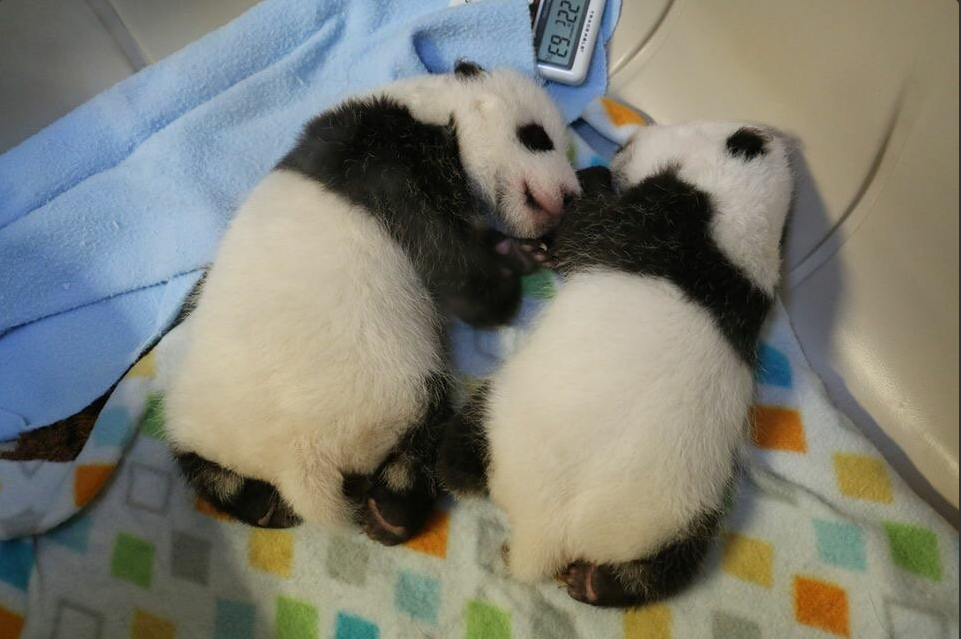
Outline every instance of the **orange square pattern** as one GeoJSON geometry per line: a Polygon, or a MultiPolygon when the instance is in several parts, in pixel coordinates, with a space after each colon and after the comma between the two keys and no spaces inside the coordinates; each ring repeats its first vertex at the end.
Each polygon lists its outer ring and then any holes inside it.
{"type": "Polygon", "coordinates": [[[130,635],[131,639],[175,639],[176,633],[176,627],[172,622],[150,614],[140,609],[135,609],[130,635]]]}
{"type": "Polygon", "coordinates": [[[113,472],[115,465],[105,464],[79,465],[75,470],[74,493],[75,504],[79,507],[85,506],[98,494],[113,472]]]}
{"type": "Polygon", "coordinates": [[[219,510],[202,498],[198,496],[194,505],[196,510],[201,513],[210,517],[223,521],[233,521],[233,518],[229,515],[219,510]]]}
{"type": "Polygon", "coordinates": [[[834,584],[796,575],[794,582],[795,616],[799,623],[821,629],[839,636],[849,637],[849,609],[846,591],[834,584]]]}
{"type": "Polygon", "coordinates": [[[0,639],[19,639],[24,625],[24,617],[0,606],[0,639]]]}
{"type": "Polygon", "coordinates": [[[612,122],[617,126],[622,126],[626,124],[633,124],[642,125],[646,124],[644,118],[636,112],[629,108],[619,103],[607,98],[601,97],[600,99],[606,110],[612,122]]]}
{"type": "Polygon", "coordinates": [[[446,552],[449,528],[449,515],[441,510],[434,510],[426,522],[423,530],[416,536],[404,543],[407,548],[442,558],[446,558],[446,552]]]}
{"type": "Polygon", "coordinates": [[[755,444],[761,448],[791,452],[807,453],[807,446],[803,423],[800,414],[797,410],[774,406],[756,405],[752,412],[752,437],[755,444]]]}

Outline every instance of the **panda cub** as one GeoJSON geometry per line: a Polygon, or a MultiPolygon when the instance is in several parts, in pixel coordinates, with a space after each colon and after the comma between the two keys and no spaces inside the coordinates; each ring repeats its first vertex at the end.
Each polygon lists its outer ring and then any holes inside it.
{"type": "Polygon", "coordinates": [[[520,301],[520,265],[489,226],[514,237],[535,238],[555,227],[565,206],[581,189],[565,155],[565,123],[543,88],[533,80],[508,70],[487,71],[463,61],[453,73],[400,80],[368,95],[352,97],[308,123],[298,143],[238,209],[185,327],[186,350],[167,397],[167,433],[184,474],[199,494],[235,518],[260,527],[287,527],[304,520],[325,526],[356,522],[374,539],[390,545],[414,535],[428,513],[434,493],[433,470],[440,430],[448,416],[448,366],[444,333],[447,310],[477,326],[499,325],[511,319],[520,301]]]}
{"type": "Polygon", "coordinates": [[[730,488],[739,450],[746,440],[749,408],[752,402],[756,342],[779,280],[781,238],[793,193],[793,180],[785,138],[770,129],[727,122],[642,128],[611,163],[618,194],[611,188],[611,173],[602,168],[581,172],[583,195],[557,228],[550,259],[565,277],[554,302],[543,311],[527,340],[447,427],[439,455],[440,482],[457,494],[484,493],[505,512],[511,526],[508,567],[520,581],[560,576],[574,599],[600,606],[635,606],[670,595],[691,581],[718,528],[725,492],[730,488]]]}

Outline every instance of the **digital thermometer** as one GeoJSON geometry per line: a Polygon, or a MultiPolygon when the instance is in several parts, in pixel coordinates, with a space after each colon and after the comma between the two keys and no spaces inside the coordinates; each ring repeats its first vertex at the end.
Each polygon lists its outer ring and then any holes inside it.
{"type": "Polygon", "coordinates": [[[535,54],[539,73],[547,79],[571,85],[581,84],[586,77],[601,24],[606,0],[540,0],[532,5],[532,11],[536,7],[533,24],[535,54]]]}

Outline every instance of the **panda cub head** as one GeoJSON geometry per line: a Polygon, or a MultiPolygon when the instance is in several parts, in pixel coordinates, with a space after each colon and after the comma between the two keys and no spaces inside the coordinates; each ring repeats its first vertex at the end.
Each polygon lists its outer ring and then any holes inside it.
{"type": "Polygon", "coordinates": [[[700,202],[709,211],[708,234],[727,259],[735,265],[759,288],[769,295],[773,293],[780,276],[780,244],[794,189],[789,147],[784,135],[770,128],[751,124],[723,122],[696,122],[671,126],[654,126],[641,128],[615,157],[611,164],[614,184],[621,191],[641,185],[655,177],[667,175],[694,199],[707,198],[709,203],[700,202]]]}
{"type": "Polygon", "coordinates": [[[518,237],[533,238],[542,236],[557,226],[566,205],[581,192],[578,180],[567,159],[566,125],[559,111],[541,85],[534,80],[512,70],[502,69],[487,71],[471,62],[461,62],[455,68],[454,79],[460,95],[452,115],[464,166],[482,197],[492,207],[497,223],[505,233],[518,237]]]}

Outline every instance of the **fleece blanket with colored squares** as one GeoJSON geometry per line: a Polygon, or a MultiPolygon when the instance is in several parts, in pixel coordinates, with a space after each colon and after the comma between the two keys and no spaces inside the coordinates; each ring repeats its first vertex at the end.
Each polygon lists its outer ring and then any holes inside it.
{"type": "MultiPolygon", "coordinates": [[[[72,462],[0,461],[0,639],[49,638],[373,639],[394,637],[491,639],[853,637],[935,638],[958,637],[958,534],[912,491],[832,405],[804,358],[782,307],[775,308],[760,345],[753,441],[723,529],[696,584],[672,600],[629,611],[595,609],[573,601],[556,582],[524,587],[508,578],[500,550],[509,533],[502,515],[487,502],[440,500],[424,533],[400,547],[385,548],[357,534],[334,534],[304,526],[287,530],[257,530],[229,520],[195,497],[182,481],[164,440],[164,392],[181,353],[183,332],[166,328],[211,256],[232,208],[290,143],[302,122],[340,95],[408,74],[448,69],[459,56],[533,72],[527,5],[523,0],[487,0],[449,9],[445,0],[356,3],[345,0],[268,0],[229,25],[104,94],[0,158],[0,405],[0,440],[73,414],[121,378],[78,457],[72,462]]],[[[615,24],[619,2],[609,0],[594,66],[582,87],[548,86],[572,125],[569,156],[577,168],[608,162],[612,150],[647,120],[631,107],[602,97],[606,76],[603,47],[615,24]]],[[[495,332],[452,327],[453,355],[466,386],[486,376],[510,353],[559,285],[552,275],[541,271],[525,279],[525,301],[516,324],[495,332]]]]}

